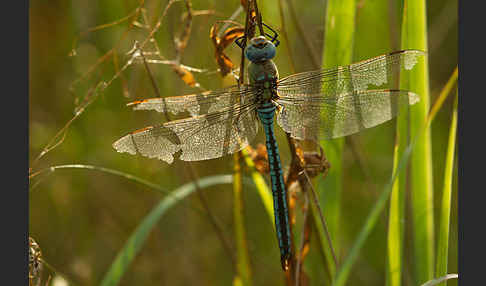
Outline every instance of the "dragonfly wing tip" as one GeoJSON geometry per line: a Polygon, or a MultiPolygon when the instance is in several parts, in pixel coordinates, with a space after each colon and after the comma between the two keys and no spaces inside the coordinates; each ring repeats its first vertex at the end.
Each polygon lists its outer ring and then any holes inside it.
{"type": "Polygon", "coordinates": [[[414,105],[416,103],[420,101],[420,98],[418,94],[412,92],[408,92],[409,103],[410,105],[414,105]]]}

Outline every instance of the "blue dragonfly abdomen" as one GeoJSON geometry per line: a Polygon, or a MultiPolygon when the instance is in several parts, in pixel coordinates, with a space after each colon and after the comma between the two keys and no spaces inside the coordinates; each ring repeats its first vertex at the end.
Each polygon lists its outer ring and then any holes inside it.
{"type": "Polygon", "coordinates": [[[267,102],[262,104],[261,104],[257,111],[258,116],[263,126],[266,140],[266,147],[268,156],[268,160],[270,172],[271,185],[274,207],[274,214],[275,224],[279,246],[282,266],[286,270],[290,262],[291,252],[291,238],[287,202],[287,191],[285,186],[279,152],[274,131],[274,125],[273,125],[276,106],[271,102],[267,102]]]}

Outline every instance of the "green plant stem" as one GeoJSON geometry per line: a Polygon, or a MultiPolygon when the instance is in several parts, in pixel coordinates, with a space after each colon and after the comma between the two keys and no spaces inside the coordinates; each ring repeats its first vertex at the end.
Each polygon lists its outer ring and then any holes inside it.
{"type": "Polygon", "coordinates": [[[405,199],[407,172],[405,167],[397,173],[399,159],[403,156],[406,147],[408,143],[408,106],[404,106],[400,111],[397,121],[393,163],[393,173],[397,174],[397,178],[393,186],[390,201],[390,205],[388,222],[387,245],[388,256],[387,257],[387,275],[388,285],[393,286],[401,286],[403,253],[403,243],[405,212],[405,199]]]}
{"type": "Polygon", "coordinates": [[[369,235],[373,229],[379,217],[392,190],[392,187],[399,173],[407,164],[411,152],[415,144],[413,141],[405,150],[397,165],[396,172],[393,173],[392,177],[380,195],[367,218],[364,225],[344,262],[341,267],[332,285],[335,286],[341,286],[345,285],[350,273],[352,266],[356,260],[360,251],[369,235]]]}
{"type": "MultiPolygon", "coordinates": [[[[412,138],[410,143],[404,151],[399,161],[396,169],[393,173],[390,182],[385,186],[384,190],[380,195],[367,218],[364,225],[344,262],[341,266],[332,285],[335,286],[340,286],[345,285],[351,270],[352,266],[355,262],[359,253],[365,242],[375,225],[381,212],[384,208],[385,203],[391,192],[396,179],[401,170],[406,166],[411,153],[420,140],[426,135],[430,125],[435,118],[436,112],[430,112],[425,121],[417,133],[417,137],[412,138]]],[[[443,93],[444,98],[436,101],[432,109],[438,111],[442,106],[442,104],[447,97],[449,93],[443,93]]]]}
{"type": "Polygon", "coordinates": [[[234,226],[236,250],[236,265],[237,277],[241,282],[242,286],[252,285],[250,262],[249,258],[248,251],[245,227],[243,210],[244,210],[242,191],[242,178],[240,162],[241,152],[234,153],[234,169],[233,192],[233,212],[234,226]]]}
{"type": "MultiPolygon", "coordinates": [[[[454,102],[452,117],[449,134],[449,138],[445,166],[444,184],[443,188],[441,209],[440,214],[440,223],[438,243],[437,254],[437,262],[435,276],[440,277],[447,274],[448,256],[448,247],[450,222],[451,204],[452,184],[454,164],[454,159],[457,125],[457,97],[456,95],[454,102]]],[[[447,282],[443,282],[438,285],[446,286],[447,282]]]]}
{"type": "Polygon", "coordinates": [[[83,169],[99,171],[107,173],[125,178],[125,179],[139,183],[148,187],[164,194],[171,194],[171,192],[162,187],[158,185],[136,176],[120,171],[103,167],[91,165],[77,164],[68,164],[62,165],[52,166],[38,171],[30,176],[30,180],[31,179],[39,175],[52,173],[60,169],[83,169]]]}
{"type": "Polygon", "coordinates": [[[448,96],[457,82],[458,78],[458,67],[456,66],[452,74],[444,87],[441,91],[434,105],[431,109],[430,113],[433,118],[436,114],[441,107],[448,96]]]}
{"type": "Polygon", "coordinates": [[[271,191],[265,181],[263,177],[255,168],[255,166],[251,158],[248,153],[247,149],[244,149],[241,151],[246,165],[250,168],[251,176],[256,186],[258,192],[269,217],[271,222],[275,230],[274,219],[273,200],[271,191]]]}
{"type": "MultiPolygon", "coordinates": [[[[433,278],[434,262],[434,228],[433,205],[433,178],[430,128],[425,129],[423,136],[419,136],[420,131],[425,122],[429,108],[429,81],[428,60],[426,56],[425,59],[417,64],[413,71],[407,74],[408,78],[402,77],[401,88],[410,90],[420,95],[420,101],[410,108],[411,138],[419,138],[411,158],[411,203],[413,227],[413,245],[415,273],[415,286],[433,278]]],[[[427,51],[427,37],[426,4],[424,0],[406,0],[404,4],[402,24],[402,49],[416,49],[427,51]]]]}

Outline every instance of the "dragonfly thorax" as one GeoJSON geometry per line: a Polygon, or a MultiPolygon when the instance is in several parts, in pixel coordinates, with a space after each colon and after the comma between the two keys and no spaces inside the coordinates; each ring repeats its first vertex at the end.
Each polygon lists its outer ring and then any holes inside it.
{"type": "Polygon", "coordinates": [[[251,62],[248,67],[248,71],[250,82],[253,85],[258,86],[260,90],[259,95],[259,100],[264,102],[269,101],[276,98],[277,94],[276,92],[276,88],[278,77],[278,71],[275,64],[272,60],[267,60],[260,62],[251,62]]]}

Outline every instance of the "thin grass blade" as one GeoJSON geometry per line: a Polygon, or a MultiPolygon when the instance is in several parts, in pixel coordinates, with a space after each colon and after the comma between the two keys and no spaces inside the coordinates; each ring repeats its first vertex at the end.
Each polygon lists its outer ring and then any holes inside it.
{"type": "MultiPolygon", "coordinates": [[[[161,200],[159,204],[151,211],[137,227],[118,254],[107,273],[105,275],[100,285],[105,286],[111,286],[118,285],[123,275],[127,270],[129,266],[144,244],[149,234],[152,229],[168,210],[196,190],[196,183],[188,183],[171,192],[172,195],[168,196],[161,200]]],[[[198,182],[199,187],[204,188],[215,185],[222,184],[231,184],[233,180],[233,175],[219,175],[209,177],[201,178],[198,182]]]]}
{"type": "Polygon", "coordinates": [[[403,105],[400,109],[397,119],[395,138],[393,165],[393,173],[397,172],[397,178],[392,188],[392,192],[390,202],[388,221],[387,246],[387,285],[394,286],[400,286],[402,278],[404,225],[405,219],[405,201],[407,174],[407,168],[403,168],[399,173],[397,169],[399,159],[403,156],[405,149],[409,142],[409,106],[403,105]]]}
{"type": "Polygon", "coordinates": [[[450,274],[434,279],[430,280],[427,282],[421,285],[422,286],[429,286],[440,285],[438,284],[446,281],[450,279],[456,279],[458,278],[458,274],[450,274]]]}
{"type": "Polygon", "coordinates": [[[393,173],[389,183],[385,186],[384,190],[380,195],[367,218],[364,225],[344,262],[338,272],[336,278],[333,282],[332,286],[339,286],[346,285],[352,266],[355,262],[360,251],[369,235],[376,224],[380,214],[384,207],[386,202],[390,195],[399,173],[405,168],[413,150],[415,154],[415,148],[428,133],[429,127],[437,112],[443,106],[442,104],[447,96],[447,93],[441,93],[441,95],[434,105],[431,111],[425,119],[423,124],[419,129],[415,137],[411,138],[411,142],[404,151],[398,163],[397,167],[393,173]]]}
{"type": "Polygon", "coordinates": [[[243,286],[247,286],[252,285],[252,277],[249,258],[248,251],[245,227],[243,210],[244,210],[242,191],[242,187],[241,160],[241,152],[234,153],[234,169],[233,192],[233,212],[234,226],[236,250],[237,255],[236,260],[236,268],[237,275],[236,280],[240,280],[240,284],[243,286]]]}
{"type": "Polygon", "coordinates": [[[275,228],[274,219],[273,200],[271,191],[265,181],[263,177],[255,168],[254,162],[252,160],[247,150],[245,148],[241,151],[246,164],[250,168],[251,176],[255,185],[259,195],[266,210],[273,227],[275,228]]]}
{"type": "Polygon", "coordinates": [[[396,134],[396,139],[394,148],[393,169],[393,173],[398,175],[393,185],[391,195],[388,222],[387,245],[387,284],[391,286],[401,286],[403,251],[404,224],[405,218],[405,198],[407,173],[407,169],[403,168],[398,174],[398,161],[403,155],[407,145],[408,131],[408,107],[406,106],[400,112],[397,119],[396,134]]]}
{"type": "Polygon", "coordinates": [[[366,220],[364,225],[344,262],[341,266],[332,285],[335,286],[341,286],[346,285],[347,280],[351,271],[352,266],[355,262],[366,240],[372,231],[378,220],[380,215],[384,208],[393,188],[392,188],[401,170],[405,168],[409,159],[412,150],[414,146],[414,141],[409,145],[408,145],[399,161],[398,165],[389,182],[385,187],[372,209],[366,220]]]}
{"type": "MultiPolygon", "coordinates": [[[[446,158],[445,167],[444,183],[442,197],[442,202],[440,214],[440,226],[438,236],[437,261],[435,277],[440,277],[446,275],[448,262],[449,235],[451,208],[451,204],[452,184],[454,164],[454,157],[456,140],[457,122],[457,97],[456,95],[454,102],[453,110],[449,134],[449,138],[446,158]]],[[[437,285],[446,286],[447,282],[443,282],[437,285]]]]}

